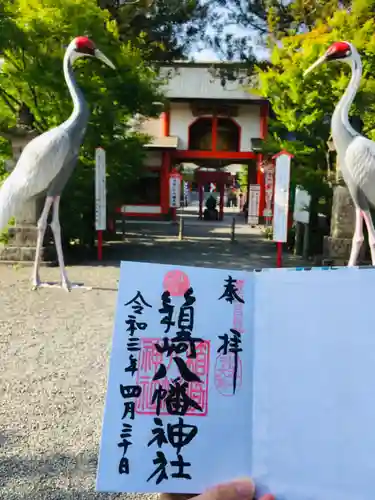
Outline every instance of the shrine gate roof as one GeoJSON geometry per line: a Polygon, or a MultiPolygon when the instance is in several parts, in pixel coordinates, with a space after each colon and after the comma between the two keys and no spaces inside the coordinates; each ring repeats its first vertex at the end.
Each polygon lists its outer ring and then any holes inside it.
{"type": "Polygon", "coordinates": [[[256,75],[249,75],[249,70],[248,65],[242,63],[222,62],[195,62],[179,61],[168,64],[163,64],[160,68],[160,78],[166,79],[165,88],[166,97],[170,100],[218,100],[252,102],[262,102],[267,101],[255,93],[251,93],[251,88],[256,89],[258,82],[256,75]]]}

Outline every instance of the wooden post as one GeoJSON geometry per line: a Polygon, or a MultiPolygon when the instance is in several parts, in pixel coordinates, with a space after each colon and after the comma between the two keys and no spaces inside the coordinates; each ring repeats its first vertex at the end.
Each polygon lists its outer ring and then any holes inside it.
{"type": "Polygon", "coordinates": [[[276,264],[278,268],[281,268],[283,264],[282,261],[283,246],[282,242],[277,242],[277,260],[276,264]]]}
{"type": "Polygon", "coordinates": [[[219,209],[219,220],[222,221],[224,217],[224,182],[221,182],[219,185],[219,194],[220,198],[219,209]]]}
{"type": "Polygon", "coordinates": [[[235,241],[235,227],[236,221],[235,217],[232,218],[231,231],[231,242],[234,243],[235,241]]]}
{"type": "Polygon", "coordinates": [[[204,190],[204,185],[202,185],[199,181],[198,185],[199,203],[199,219],[202,219],[203,217],[203,207],[204,197],[204,193],[203,188],[204,190]]]}
{"type": "Polygon", "coordinates": [[[181,216],[179,220],[179,229],[178,238],[181,242],[183,239],[183,234],[184,224],[184,220],[182,216],[181,216]]]}
{"type": "Polygon", "coordinates": [[[103,257],[103,232],[102,230],[98,230],[97,233],[97,255],[98,261],[102,261],[103,257]]]}
{"type": "Polygon", "coordinates": [[[307,259],[309,255],[309,226],[308,224],[304,224],[304,229],[303,246],[303,250],[302,254],[304,259],[307,259]]]}
{"type": "Polygon", "coordinates": [[[303,227],[302,223],[298,222],[296,222],[295,225],[295,238],[294,251],[294,255],[301,255],[302,241],[302,227],[303,227]]]}
{"type": "Polygon", "coordinates": [[[173,208],[171,209],[172,215],[172,221],[175,223],[177,223],[177,208],[173,208]]]}
{"type": "Polygon", "coordinates": [[[123,241],[125,240],[126,224],[125,218],[123,215],[122,220],[122,237],[123,241]]]}

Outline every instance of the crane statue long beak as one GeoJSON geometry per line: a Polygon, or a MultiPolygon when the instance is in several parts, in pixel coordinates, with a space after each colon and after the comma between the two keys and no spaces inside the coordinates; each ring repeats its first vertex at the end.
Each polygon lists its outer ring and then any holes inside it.
{"type": "Polygon", "coordinates": [[[326,61],[326,54],[325,54],[322,56],[314,63],[304,72],[303,76],[305,76],[311,72],[317,67],[326,61]]]}
{"type": "Polygon", "coordinates": [[[112,62],[98,49],[95,49],[95,57],[102,61],[104,63],[111,68],[115,70],[116,68],[112,62]]]}

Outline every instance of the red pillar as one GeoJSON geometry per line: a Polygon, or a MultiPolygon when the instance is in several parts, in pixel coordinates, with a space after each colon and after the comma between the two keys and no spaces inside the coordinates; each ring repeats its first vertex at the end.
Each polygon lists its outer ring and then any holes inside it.
{"type": "Polygon", "coordinates": [[[170,134],[170,112],[171,111],[167,110],[162,113],[161,118],[162,136],[164,137],[168,137],[170,134]]]}
{"type": "Polygon", "coordinates": [[[220,196],[219,213],[219,220],[222,221],[224,216],[224,183],[220,183],[219,192],[220,196]]]}
{"type": "MultiPolygon", "coordinates": [[[[161,213],[165,215],[169,213],[169,173],[171,169],[171,155],[170,151],[162,151],[162,163],[160,175],[160,197],[161,213]]],[[[170,113],[168,109],[161,114],[161,135],[164,137],[169,136],[170,132],[170,113]]]]}
{"type": "Polygon", "coordinates": [[[101,230],[100,229],[97,233],[97,252],[98,260],[101,261],[102,261],[103,249],[103,231],[101,230]]]}
{"type": "MultiPolygon", "coordinates": [[[[259,217],[263,217],[263,212],[265,208],[265,189],[264,174],[261,170],[261,166],[263,161],[263,155],[258,155],[257,168],[257,182],[260,186],[259,217]]],[[[269,107],[268,102],[260,105],[260,138],[264,140],[267,136],[268,128],[268,121],[269,107]]]]}
{"type": "Polygon", "coordinates": [[[282,254],[283,246],[282,242],[277,242],[277,259],[276,266],[279,268],[283,266],[282,261],[282,254]]]}
{"type": "Polygon", "coordinates": [[[198,185],[199,201],[199,219],[202,219],[203,217],[203,186],[199,181],[198,185]]]}
{"type": "Polygon", "coordinates": [[[264,172],[262,172],[261,167],[262,169],[263,155],[261,154],[258,155],[257,166],[257,182],[260,186],[260,191],[259,210],[259,214],[258,212],[259,217],[263,217],[263,212],[265,208],[265,185],[264,172]]]}

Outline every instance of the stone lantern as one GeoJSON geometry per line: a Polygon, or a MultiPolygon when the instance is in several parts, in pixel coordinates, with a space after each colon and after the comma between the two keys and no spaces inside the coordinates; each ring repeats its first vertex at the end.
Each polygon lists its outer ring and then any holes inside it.
{"type": "MultiPolygon", "coordinates": [[[[21,211],[17,216],[15,226],[9,227],[9,242],[5,245],[0,245],[0,260],[12,262],[29,262],[34,260],[37,240],[37,222],[42,209],[43,197],[39,197],[31,200],[25,203],[21,211]]],[[[6,132],[0,134],[11,142],[13,154],[13,158],[5,163],[8,171],[12,171],[16,164],[24,148],[32,139],[38,135],[36,131],[21,123],[6,132]]],[[[42,251],[42,261],[44,253],[42,251]]]]}
{"type": "MultiPolygon", "coordinates": [[[[355,209],[353,201],[348,189],[343,180],[341,170],[336,159],[336,184],[333,189],[333,197],[331,217],[331,221],[330,236],[324,237],[323,256],[326,264],[342,265],[347,263],[349,259],[354,231],[355,223],[355,209]]],[[[333,140],[327,142],[328,151],[332,152],[335,151],[333,140]]],[[[363,251],[361,255],[363,258],[363,251]]]]}

